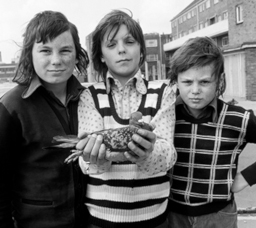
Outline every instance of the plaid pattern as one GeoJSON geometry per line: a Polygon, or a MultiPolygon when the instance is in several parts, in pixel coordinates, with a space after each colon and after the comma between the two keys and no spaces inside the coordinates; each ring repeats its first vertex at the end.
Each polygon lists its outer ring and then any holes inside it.
{"type": "Polygon", "coordinates": [[[219,100],[219,113],[217,123],[209,122],[204,120],[200,122],[191,122],[188,116],[185,116],[181,110],[182,106],[177,107],[176,112],[175,140],[174,142],[178,155],[177,161],[172,171],[172,179],[171,194],[170,198],[176,207],[171,210],[187,214],[200,215],[200,213],[205,213],[209,210],[214,210],[214,203],[226,202],[232,199],[232,194],[230,190],[237,170],[238,156],[246,145],[245,137],[250,116],[250,112],[234,106],[230,106],[219,100]],[[210,209],[210,204],[213,208],[210,209]]]}

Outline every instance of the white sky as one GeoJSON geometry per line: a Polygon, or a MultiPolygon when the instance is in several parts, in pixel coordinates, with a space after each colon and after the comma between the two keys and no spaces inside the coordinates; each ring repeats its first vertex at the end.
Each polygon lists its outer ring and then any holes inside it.
{"type": "Polygon", "coordinates": [[[22,43],[22,35],[28,22],[40,11],[49,10],[59,11],[65,14],[69,20],[77,26],[79,33],[81,44],[85,49],[85,37],[94,30],[97,24],[104,15],[115,9],[127,8],[132,11],[134,19],[139,20],[144,33],[150,33],[154,32],[167,34],[171,32],[171,25],[170,20],[194,0],[0,0],[0,50],[2,57],[2,62],[9,63],[17,55],[20,48],[18,45],[22,43]]]}

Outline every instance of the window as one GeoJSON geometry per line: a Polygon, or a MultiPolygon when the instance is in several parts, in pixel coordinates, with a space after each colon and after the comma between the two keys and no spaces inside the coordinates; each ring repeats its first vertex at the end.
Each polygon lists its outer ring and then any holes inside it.
{"type": "Polygon", "coordinates": [[[224,12],[223,13],[223,19],[228,19],[228,12],[226,11],[224,12]]]}
{"type": "Polygon", "coordinates": [[[145,41],[146,47],[157,47],[158,46],[157,41],[156,39],[150,39],[145,41]]]}
{"type": "Polygon", "coordinates": [[[236,23],[238,24],[243,22],[243,10],[242,5],[237,5],[236,8],[236,23]]]}
{"type": "Polygon", "coordinates": [[[172,56],[171,55],[170,53],[165,53],[166,60],[170,60],[172,56]]]}
{"type": "Polygon", "coordinates": [[[185,32],[183,31],[180,32],[180,37],[181,37],[185,36],[185,32]]]}
{"type": "Polygon", "coordinates": [[[203,29],[204,27],[204,23],[202,22],[200,22],[199,27],[199,29],[203,29]]]}
{"type": "Polygon", "coordinates": [[[195,15],[195,13],[194,8],[191,12],[191,16],[194,17],[195,15]]]}
{"type": "Polygon", "coordinates": [[[206,3],[206,8],[210,8],[210,0],[207,0],[206,3]]]}
{"type": "Polygon", "coordinates": [[[202,12],[203,10],[203,4],[199,5],[199,12],[202,12]]]}
{"type": "Polygon", "coordinates": [[[157,61],[158,59],[158,55],[156,54],[150,54],[146,56],[147,63],[148,62],[157,61]]]}
{"type": "Polygon", "coordinates": [[[209,25],[215,24],[215,17],[213,17],[209,19],[209,25]]]}
{"type": "Polygon", "coordinates": [[[225,46],[229,44],[229,41],[227,36],[225,37],[223,37],[222,40],[222,46],[225,46]]]}
{"type": "Polygon", "coordinates": [[[191,17],[191,11],[189,11],[187,15],[187,18],[190,19],[191,17]]]}
{"type": "Polygon", "coordinates": [[[214,4],[217,4],[219,1],[220,0],[214,0],[214,4]]]}

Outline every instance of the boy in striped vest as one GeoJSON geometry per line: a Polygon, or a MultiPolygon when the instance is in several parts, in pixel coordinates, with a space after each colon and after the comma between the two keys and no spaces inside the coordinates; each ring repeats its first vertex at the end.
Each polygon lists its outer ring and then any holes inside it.
{"type": "Polygon", "coordinates": [[[222,52],[212,39],[205,37],[198,37],[189,40],[175,52],[171,60],[170,77],[170,83],[177,85],[178,95],[176,102],[176,119],[174,144],[177,151],[178,157],[177,161],[172,170],[172,182],[169,207],[170,213],[169,215],[170,227],[195,228],[204,227],[233,228],[237,227],[237,211],[234,196],[234,192],[238,192],[248,185],[252,185],[256,183],[256,175],[252,175],[256,170],[256,163],[237,174],[238,157],[248,142],[256,143],[256,119],[252,110],[247,110],[238,106],[230,105],[218,98],[224,93],[226,84],[225,80],[224,65],[224,60],[222,52]]]}
{"type": "Polygon", "coordinates": [[[140,67],[144,62],[146,58],[144,36],[139,24],[123,11],[115,10],[105,16],[100,22],[93,33],[92,59],[95,69],[104,81],[93,85],[83,92],[80,98],[78,113],[79,117],[79,128],[80,136],[85,132],[92,132],[104,129],[124,127],[129,125],[129,119],[132,113],[138,111],[142,113],[142,120],[155,126],[154,132],[142,129],[133,135],[131,142],[127,145],[131,151],[119,152],[112,151],[108,152],[102,141],[102,136],[93,134],[78,143],[77,149],[84,149],[83,158],[80,157],[80,166],[85,174],[89,173],[86,197],[86,204],[88,208],[90,217],[90,228],[106,227],[113,228],[131,227],[168,228],[167,215],[167,207],[170,190],[170,182],[166,172],[173,166],[176,159],[176,152],[173,145],[173,137],[175,121],[175,91],[164,83],[159,81],[149,82],[141,75],[140,67]],[[92,174],[95,169],[98,175],[92,174]]]}

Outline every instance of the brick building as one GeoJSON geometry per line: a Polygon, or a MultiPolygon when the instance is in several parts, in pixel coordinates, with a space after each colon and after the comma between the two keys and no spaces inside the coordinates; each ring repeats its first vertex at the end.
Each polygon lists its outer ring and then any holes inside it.
{"type": "Polygon", "coordinates": [[[145,64],[142,66],[142,70],[148,79],[151,80],[166,79],[166,64],[168,64],[168,60],[163,49],[163,45],[171,41],[171,37],[170,34],[149,33],[148,34],[144,34],[144,36],[146,47],[146,54],[147,52],[145,64]]]}
{"type": "Polygon", "coordinates": [[[164,50],[169,59],[177,48],[179,48],[187,39],[199,36],[208,36],[214,39],[221,48],[222,48],[225,59],[225,70],[227,81],[227,87],[225,96],[256,101],[256,15],[256,0],[195,0],[171,20],[173,41],[164,45],[164,50]]]}

